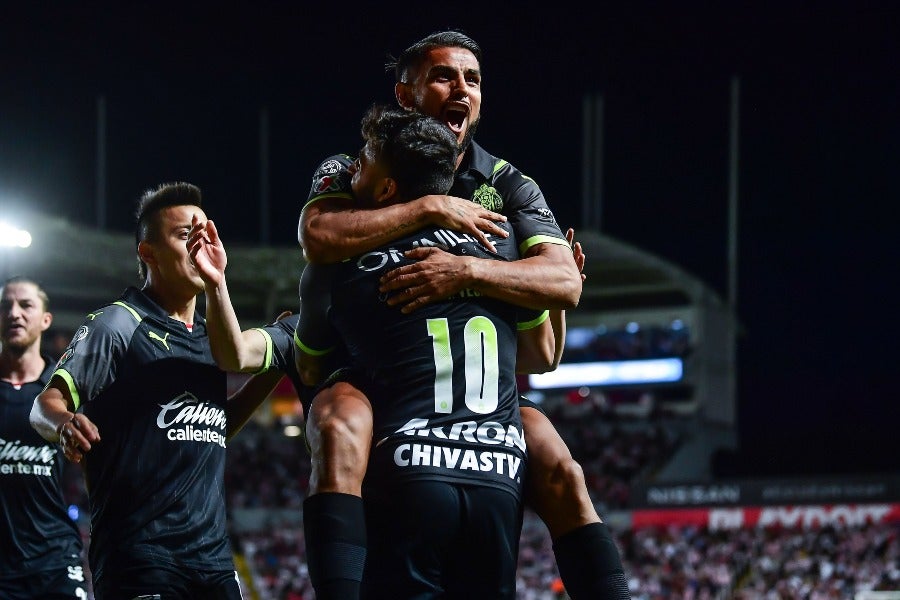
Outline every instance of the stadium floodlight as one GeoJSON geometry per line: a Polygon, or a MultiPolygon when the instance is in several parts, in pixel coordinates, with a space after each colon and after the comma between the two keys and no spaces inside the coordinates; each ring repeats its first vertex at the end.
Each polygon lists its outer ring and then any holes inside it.
{"type": "Polygon", "coordinates": [[[4,221],[0,221],[0,246],[7,247],[15,247],[26,248],[30,246],[32,241],[32,235],[26,230],[20,229],[4,221]]]}

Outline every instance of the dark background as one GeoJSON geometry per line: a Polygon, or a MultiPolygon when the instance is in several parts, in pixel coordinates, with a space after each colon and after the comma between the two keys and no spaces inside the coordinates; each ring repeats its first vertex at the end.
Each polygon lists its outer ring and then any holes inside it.
{"type": "Polygon", "coordinates": [[[101,93],[106,98],[108,143],[107,228],[130,231],[134,202],[144,189],[165,181],[187,179],[203,187],[206,206],[228,242],[290,246],[296,242],[296,222],[314,166],[328,153],[357,151],[359,117],[372,102],[392,102],[392,79],[382,71],[386,57],[436,29],[459,28],[477,39],[484,49],[484,117],[477,140],[539,181],[562,226],[581,225],[581,107],[584,94],[602,93],[605,113],[602,231],[672,261],[726,295],[729,80],[739,76],[741,86],[738,293],[740,454],[720,457],[717,467],[724,475],[840,473],[895,470],[900,466],[893,282],[898,270],[894,239],[900,130],[898,70],[898,5],[892,2],[800,3],[548,3],[540,7],[510,3],[305,4],[309,3],[220,4],[5,2],[0,5],[0,201],[4,213],[40,209],[95,226],[96,102],[101,93]],[[263,233],[259,213],[259,113],[264,106],[269,114],[271,228],[263,233]]]}

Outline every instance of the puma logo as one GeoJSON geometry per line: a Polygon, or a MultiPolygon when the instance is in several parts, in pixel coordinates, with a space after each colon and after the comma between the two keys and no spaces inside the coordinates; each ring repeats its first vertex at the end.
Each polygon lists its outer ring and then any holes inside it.
{"type": "Polygon", "coordinates": [[[148,338],[159,341],[163,345],[168,352],[170,349],[167,343],[167,337],[171,334],[167,332],[164,337],[160,337],[156,332],[152,331],[148,331],[148,338]]]}

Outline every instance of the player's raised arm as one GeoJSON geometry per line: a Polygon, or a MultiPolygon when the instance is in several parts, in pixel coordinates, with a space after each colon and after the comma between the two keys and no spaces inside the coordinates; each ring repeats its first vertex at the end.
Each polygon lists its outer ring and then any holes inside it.
{"type": "Polygon", "coordinates": [[[364,253],[430,224],[472,235],[493,251],[494,247],[485,233],[504,237],[508,234],[495,224],[507,220],[503,215],[486,209],[468,200],[444,195],[428,195],[406,203],[375,208],[361,207],[351,198],[327,196],[308,202],[301,213],[297,237],[309,263],[334,263],[364,253]]]}
{"type": "Polygon", "coordinates": [[[204,222],[194,215],[187,243],[188,252],[204,283],[207,306],[206,320],[212,355],[221,369],[236,372],[255,372],[268,367],[267,360],[270,354],[268,350],[270,342],[261,330],[253,329],[242,331],[229,296],[225,274],[227,255],[212,219],[204,222]]]}

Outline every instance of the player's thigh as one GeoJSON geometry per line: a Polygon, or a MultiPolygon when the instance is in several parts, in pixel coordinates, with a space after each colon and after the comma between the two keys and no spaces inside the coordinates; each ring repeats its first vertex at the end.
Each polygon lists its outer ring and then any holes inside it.
{"type": "Polygon", "coordinates": [[[192,583],[188,574],[180,570],[163,566],[141,564],[117,568],[111,571],[107,568],[102,577],[95,581],[95,600],[129,600],[138,598],[150,600],[179,600],[191,598],[190,589],[192,583]]]}
{"type": "Polygon", "coordinates": [[[567,462],[572,460],[571,452],[553,424],[541,410],[520,405],[520,410],[528,453],[528,465],[529,473],[536,477],[545,477],[555,469],[567,462]]]}
{"type": "Polygon", "coordinates": [[[307,420],[307,433],[311,444],[319,440],[322,434],[328,435],[334,433],[342,435],[350,435],[370,439],[372,432],[372,407],[367,397],[355,383],[346,381],[337,381],[331,385],[320,389],[311,403],[307,420]]]}
{"type": "Polygon", "coordinates": [[[463,499],[465,516],[462,531],[452,552],[445,578],[447,598],[495,600],[516,598],[516,570],[522,522],[522,500],[508,491],[487,487],[471,486],[464,488],[463,499]],[[480,582],[476,587],[471,584],[475,581],[480,582]]]}
{"type": "Polygon", "coordinates": [[[443,581],[448,561],[448,554],[455,544],[460,530],[461,502],[457,488],[449,483],[423,481],[408,483],[393,487],[388,491],[364,490],[368,545],[365,571],[363,581],[363,597],[367,600],[405,598],[425,599],[443,597],[443,581]]]}
{"type": "Polygon", "coordinates": [[[236,571],[218,571],[220,572],[202,573],[198,574],[201,580],[191,587],[191,598],[201,598],[211,600],[242,600],[242,595],[237,573],[236,571]]]}

